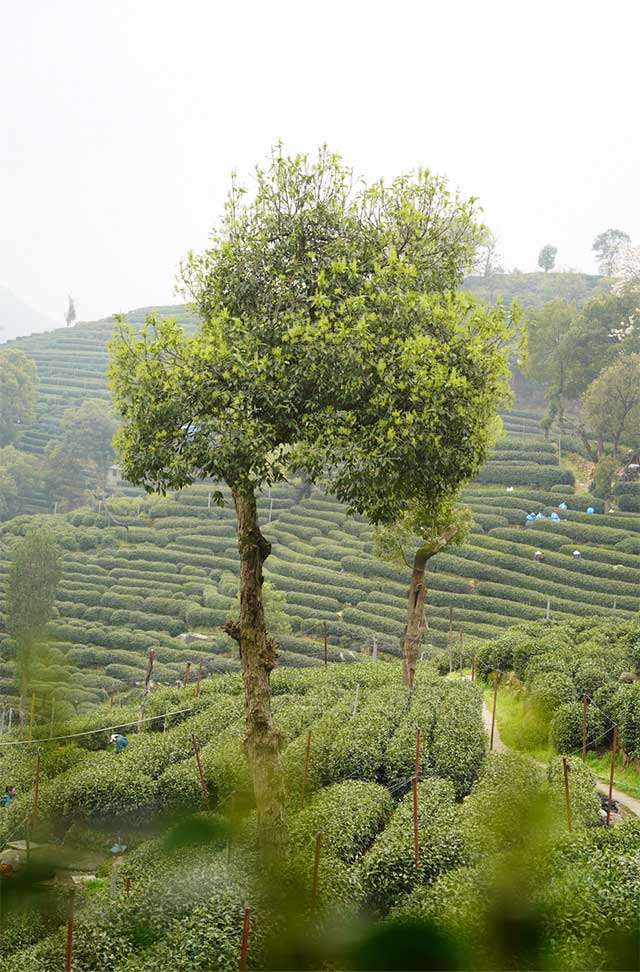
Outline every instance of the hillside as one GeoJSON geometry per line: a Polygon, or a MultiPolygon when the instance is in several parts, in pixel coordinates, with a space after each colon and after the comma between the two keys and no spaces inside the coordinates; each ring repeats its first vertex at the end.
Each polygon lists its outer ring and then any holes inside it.
{"type": "Polygon", "coordinates": [[[580,307],[590,298],[606,290],[609,279],[600,276],[577,273],[549,272],[524,273],[515,270],[511,273],[496,273],[487,277],[476,275],[470,276],[465,280],[464,289],[472,291],[478,299],[490,302],[500,299],[507,305],[516,299],[522,308],[538,306],[556,298],[574,302],[580,307]]]}
{"type": "Polygon", "coordinates": [[[55,329],[59,327],[59,323],[37,311],[22,301],[6,288],[0,286],[0,344],[22,336],[32,335],[39,332],[55,329]]]}

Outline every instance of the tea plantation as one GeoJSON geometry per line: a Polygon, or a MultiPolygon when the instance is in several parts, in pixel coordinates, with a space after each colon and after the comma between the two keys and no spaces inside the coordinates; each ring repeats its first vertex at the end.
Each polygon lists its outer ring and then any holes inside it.
{"type": "Polygon", "coordinates": [[[394,949],[406,948],[401,929],[416,916],[424,920],[452,968],[501,967],[498,950],[507,943],[508,928],[487,935],[510,880],[519,881],[516,898],[531,912],[536,946],[560,967],[599,968],[611,949],[603,934],[613,898],[620,948],[631,940],[637,919],[637,824],[629,823],[607,832],[594,827],[599,811],[591,773],[571,760],[570,792],[573,832],[567,832],[562,778],[554,761],[546,771],[524,756],[487,755],[479,689],[473,683],[440,678],[429,663],[422,663],[413,694],[401,687],[399,666],[366,662],[317,670],[280,669],[273,674],[274,712],[283,735],[282,765],[290,838],[278,860],[259,858],[247,765],[242,748],[243,708],[240,676],[233,672],[205,682],[198,698],[193,689],[157,689],[150,698],[144,730],[135,733],[138,705],[97,706],[87,715],[56,726],[64,741],[0,746],[0,776],[16,781],[20,796],[0,815],[0,841],[16,834],[34,805],[35,747],[40,749],[39,811],[31,829],[32,857],[17,900],[7,880],[0,940],[0,968],[17,972],[61,968],[65,952],[65,914],[69,876],[92,866],[99,876],[76,893],[73,969],[99,972],[166,969],[200,970],[238,969],[243,925],[249,907],[248,968],[311,967],[329,952],[338,967],[372,968],[367,935],[396,934],[394,949]],[[117,755],[106,747],[111,725],[131,723],[128,749],[117,755]],[[589,910],[590,922],[575,922],[576,894],[567,892],[574,881],[580,880],[580,908],[589,910]],[[417,832],[413,823],[416,728],[421,730],[421,756],[415,793],[417,832]],[[198,742],[207,794],[201,788],[191,737],[198,742]],[[39,890],[37,919],[27,893],[30,879],[39,890]],[[386,919],[382,925],[362,925],[364,916],[386,919]],[[310,760],[303,791],[306,746],[310,760]]]}

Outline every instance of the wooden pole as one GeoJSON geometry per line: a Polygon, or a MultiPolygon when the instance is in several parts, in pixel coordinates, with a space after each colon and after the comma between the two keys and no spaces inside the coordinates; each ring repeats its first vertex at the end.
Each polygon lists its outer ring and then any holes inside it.
{"type": "Polygon", "coordinates": [[[618,729],[617,725],[614,725],[612,748],[612,754],[610,776],[608,796],[607,818],[606,821],[608,827],[610,823],[613,785],[617,744],[618,729]]]}
{"type": "Polygon", "coordinates": [[[475,654],[472,654],[471,663],[471,680],[474,681],[475,679],[475,654]]]}
{"type": "Polygon", "coordinates": [[[459,630],[459,667],[460,675],[462,678],[463,670],[463,632],[461,627],[459,630]]]}
{"type": "Polygon", "coordinates": [[[36,754],[35,780],[34,785],[34,797],[33,818],[36,818],[38,813],[39,795],[40,771],[40,767],[41,755],[39,749],[36,754]]]}
{"type": "Polygon", "coordinates": [[[568,829],[571,833],[572,829],[572,824],[570,800],[568,772],[568,765],[566,757],[562,757],[564,777],[565,796],[567,817],[568,829]]]}
{"type": "Polygon", "coordinates": [[[35,692],[32,693],[30,712],[29,728],[28,733],[28,739],[31,740],[32,739],[34,718],[35,712],[35,692]]]}
{"type": "Polygon", "coordinates": [[[309,729],[307,735],[307,741],[303,777],[301,795],[301,803],[300,805],[301,809],[304,807],[305,793],[307,783],[311,743],[311,729],[309,729]]]}
{"type": "Polygon", "coordinates": [[[415,776],[416,782],[419,778],[420,764],[420,754],[421,732],[420,727],[417,727],[416,732],[416,745],[415,768],[415,776]]]}
{"type": "Polygon", "coordinates": [[[582,762],[586,763],[587,739],[587,696],[586,692],[583,692],[583,697],[582,701],[583,705],[582,712],[582,762]]]}
{"type": "Polygon", "coordinates": [[[128,898],[130,896],[131,884],[131,878],[127,876],[125,879],[125,893],[128,898]]]}
{"type": "Polygon", "coordinates": [[[420,867],[419,846],[418,808],[417,779],[415,775],[412,782],[413,800],[413,825],[414,855],[416,869],[420,867]]]}
{"type": "Polygon", "coordinates": [[[200,758],[200,756],[195,734],[191,733],[192,744],[199,774],[201,787],[205,803],[209,810],[209,794],[204,775],[200,758]]]}
{"type": "Polygon", "coordinates": [[[328,656],[328,636],[327,623],[326,620],[323,624],[324,653],[324,665],[325,669],[327,668],[328,656]]]}
{"type": "Polygon", "coordinates": [[[239,967],[240,972],[245,972],[246,968],[248,948],[248,943],[250,923],[250,917],[251,911],[249,907],[245,908],[243,926],[241,946],[241,951],[239,967]]]}
{"type": "Polygon", "coordinates": [[[546,611],[545,619],[550,621],[551,600],[550,598],[547,598],[546,611]]]}
{"type": "Polygon", "coordinates": [[[497,696],[499,677],[499,673],[497,670],[494,674],[494,693],[493,700],[492,717],[490,739],[490,751],[493,750],[495,723],[496,714],[497,696]]]}
{"type": "Polygon", "coordinates": [[[316,834],[315,854],[312,886],[311,895],[311,900],[312,908],[314,908],[316,900],[318,887],[318,878],[321,844],[321,831],[316,834]]]}
{"type": "Polygon", "coordinates": [[[451,673],[453,670],[453,608],[449,606],[449,631],[448,636],[449,658],[449,672],[451,673]]]}
{"type": "Polygon", "coordinates": [[[74,921],[74,907],[75,893],[72,889],[69,900],[67,919],[66,950],[65,967],[65,972],[71,972],[72,968],[73,929],[74,921]]]}
{"type": "Polygon", "coordinates": [[[359,697],[360,683],[356,684],[354,699],[354,703],[352,711],[352,716],[355,716],[357,713],[359,702],[359,697]]]}
{"type": "Polygon", "coordinates": [[[203,656],[200,656],[199,660],[198,669],[197,679],[195,693],[196,698],[199,696],[202,676],[203,666],[203,656]]]}
{"type": "Polygon", "coordinates": [[[185,670],[182,681],[182,689],[186,688],[189,676],[191,666],[191,662],[186,662],[185,670]]]}
{"type": "Polygon", "coordinates": [[[235,806],[235,793],[232,793],[230,803],[229,832],[227,843],[227,848],[226,861],[228,865],[231,860],[231,844],[232,846],[231,832],[233,825],[235,806]]]}

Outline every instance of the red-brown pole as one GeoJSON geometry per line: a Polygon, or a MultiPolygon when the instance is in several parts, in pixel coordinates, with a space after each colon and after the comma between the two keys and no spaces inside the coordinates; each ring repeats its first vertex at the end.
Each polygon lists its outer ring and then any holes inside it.
{"type": "Polygon", "coordinates": [[[606,822],[608,827],[610,824],[612,799],[612,795],[614,776],[617,743],[618,729],[617,725],[614,725],[612,748],[612,753],[608,799],[607,818],[606,822]]]}
{"type": "Polygon", "coordinates": [[[562,758],[563,764],[565,795],[568,829],[571,833],[572,830],[572,824],[570,800],[569,787],[567,758],[564,755],[562,758]]]}
{"type": "Polygon", "coordinates": [[[420,752],[421,732],[420,727],[417,727],[416,732],[416,746],[415,769],[415,776],[416,782],[419,778],[420,762],[420,752]]]}
{"type": "Polygon", "coordinates": [[[449,668],[450,674],[453,670],[453,608],[449,606],[449,633],[448,637],[449,657],[449,668]]]}
{"type": "Polygon", "coordinates": [[[197,742],[194,734],[192,732],[191,736],[192,744],[199,774],[201,787],[207,809],[209,809],[209,794],[203,771],[197,742]]]}
{"type": "Polygon", "coordinates": [[[460,677],[462,677],[463,671],[463,631],[461,626],[459,632],[459,661],[460,677]]]}
{"type": "Polygon", "coordinates": [[[41,755],[38,749],[36,756],[35,778],[34,789],[34,804],[32,818],[35,819],[38,813],[39,795],[40,769],[40,763],[41,755]]]}
{"type": "Polygon", "coordinates": [[[315,854],[313,876],[311,895],[311,900],[312,908],[315,907],[318,887],[318,877],[320,857],[321,841],[321,832],[317,832],[316,837],[315,854]]]}
{"type": "Polygon", "coordinates": [[[413,792],[413,824],[414,852],[415,864],[416,868],[420,868],[419,845],[418,809],[417,779],[414,775],[412,786],[413,792]]]}
{"type": "Polygon", "coordinates": [[[200,656],[199,661],[197,679],[195,693],[196,699],[200,693],[200,688],[202,676],[203,666],[203,656],[200,656]]]}
{"type": "Polygon", "coordinates": [[[127,876],[125,879],[125,893],[128,898],[130,896],[131,884],[131,878],[127,876]]]}
{"type": "Polygon", "coordinates": [[[311,736],[311,729],[308,729],[307,740],[302,786],[301,795],[301,805],[300,803],[301,810],[304,806],[305,794],[308,776],[308,771],[310,758],[311,736]]]}
{"type": "Polygon", "coordinates": [[[471,680],[474,681],[475,679],[475,654],[473,654],[471,660],[471,680]]]}
{"type": "Polygon", "coordinates": [[[245,972],[247,959],[250,918],[251,911],[249,907],[245,908],[243,925],[240,960],[239,967],[240,972],[245,972]]]}
{"type": "Polygon", "coordinates": [[[584,764],[586,762],[587,740],[587,695],[585,691],[583,693],[582,730],[582,760],[584,764]]]}
{"type": "Polygon", "coordinates": [[[323,622],[324,651],[324,667],[327,668],[328,656],[328,637],[327,622],[323,622]]]}
{"type": "Polygon", "coordinates": [[[185,688],[187,684],[189,676],[191,663],[187,661],[184,674],[182,682],[182,688],[185,688]]]}
{"type": "Polygon", "coordinates": [[[65,964],[65,972],[71,972],[72,968],[73,931],[74,919],[74,902],[75,894],[73,890],[70,896],[67,917],[66,953],[65,964]]]}
{"type": "Polygon", "coordinates": [[[493,701],[492,718],[490,740],[490,751],[493,751],[494,736],[496,712],[497,696],[499,677],[498,670],[494,674],[494,694],[493,701]]]}

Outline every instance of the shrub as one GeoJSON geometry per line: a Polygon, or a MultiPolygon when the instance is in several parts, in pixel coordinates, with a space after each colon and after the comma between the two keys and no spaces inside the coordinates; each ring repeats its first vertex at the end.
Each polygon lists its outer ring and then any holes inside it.
{"type": "Polygon", "coordinates": [[[482,717],[482,697],[476,686],[468,682],[458,682],[447,688],[437,710],[430,753],[436,775],[452,781],[457,799],[469,792],[478,775],[486,753],[486,740],[482,717]]]}
{"type": "Polygon", "coordinates": [[[413,828],[413,794],[407,794],[392,816],[387,827],[377,838],[369,851],[362,860],[360,875],[366,900],[370,907],[383,914],[389,910],[401,895],[406,893],[419,882],[429,883],[439,875],[461,864],[463,859],[463,842],[454,797],[453,785],[446,780],[430,779],[418,784],[418,824],[421,835],[420,846],[420,867],[416,868],[414,857],[413,828]]]}
{"type": "MultiPolygon", "coordinates": [[[[567,761],[568,767],[569,797],[573,828],[592,826],[599,821],[600,802],[595,787],[595,774],[583,764],[580,758],[569,757],[567,761]]],[[[561,807],[563,813],[565,805],[564,771],[562,759],[558,757],[552,760],[548,767],[548,780],[551,792],[551,797],[557,807],[561,807]]]]}
{"type": "MultiPolygon", "coordinates": [[[[581,702],[570,702],[560,706],[553,715],[550,726],[550,741],[559,753],[569,754],[580,751],[582,744],[582,724],[583,710],[581,702]]],[[[596,705],[592,703],[587,707],[587,748],[593,748],[604,743],[607,733],[607,729],[604,715],[596,705]]]]}
{"type": "Polygon", "coordinates": [[[354,780],[350,780],[323,788],[314,795],[307,806],[293,819],[290,830],[291,847],[302,850],[309,847],[317,831],[322,832],[322,846],[324,851],[348,863],[365,850],[383,827],[393,807],[389,792],[377,783],[354,780]]]}
{"type": "Polygon", "coordinates": [[[640,513],[640,495],[630,495],[626,493],[619,496],[618,503],[619,509],[622,511],[634,513],[640,513]]]}
{"type": "Polygon", "coordinates": [[[559,671],[546,671],[537,674],[531,680],[529,687],[529,692],[532,700],[543,712],[549,715],[564,703],[575,701],[575,689],[573,681],[569,675],[559,671]]]}

